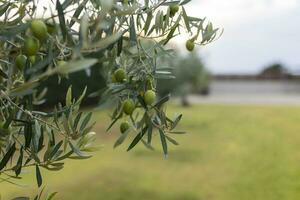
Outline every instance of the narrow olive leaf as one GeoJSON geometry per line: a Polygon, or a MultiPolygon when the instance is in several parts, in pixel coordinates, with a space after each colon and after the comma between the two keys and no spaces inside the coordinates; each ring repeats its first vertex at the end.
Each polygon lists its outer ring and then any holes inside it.
{"type": "Polygon", "coordinates": [[[97,63],[97,61],[99,60],[90,58],[91,59],[86,59],[76,60],[70,61],[65,64],[59,66],[52,71],[59,73],[60,74],[67,74],[86,69],[97,63]]]}
{"type": "Polygon", "coordinates": [[[180,3],[180,0],[178,0],[169,2],[168,1],[164,2],[160,5],[165,6],[175,5],[180,3]]]}
{"type": "Polygon", "coordinates": [[[122,52],[123,48],[123,37],[122,35],[118,41],[117,48],[117,56],[120,56],[122,52]]]}
{"type": "Polygon", "coordinates": [[[177,141],[170,137],[166,135],[165,134],[166,139],[173,144],[177,146],[178,145],[180,144],[177,142],[177,141]]]}
{"type": "Polygon", "coordinates": [[[168,148],[166,138],[164,133],[163,130],[159,129],[160,137],[163,150],[163,151],[166,158],[168,154],[168,148]]]}
{"type": "Polygon", "coordinates": [[[135,146],[136,146],[137,143],[142,139],[146,132],[148,128],[147,125],[146,128],[145,126],[139,134],[137,134],[137,135],[133,140],[132,142],[129,146],[127,150],[128,151],[129,151],[135,146]]]}
{"type": "Polygon", "coordinates": [[[13,156],[16,150],[16,146],[14,145],[16,145],[14,142],[12,146],[11,144],[11,146],[2,159],[0,163],[0,171],[5,167],[8,162],[13,156]]]}
{"type": "Polygon", "coordinates": [[[24,95],[32,93],[34,88],[35,88],[40,84],[36,81],[32,82],[28,82],[21,85],[9,91],[9,95],[12,97],[20,96],[24,96],[24,95]]]}
{"type": "Polygon", "coordinates": [[[147,136],[148,136],[147,139],[147,143],[150,144],[151,144],[152,140],[153,128],[152,124],[150,127],[149,125],[147,136]]]}
{"type": "Polygon", "coordinates": [[[75,146],[69,141],[69,144],[73,152],[81,158],[88,158],[92,156],[88,155],[84,154],[82,151],[81,152],[79,148],[75,146]]]}
{"type": "Polygon", "coordinates": [[[175,134],[186,134],[186,132],[182,131],[168,131],[168,133],[175,134]]]}
{"type": "Polygon", "coordinates": [[[182,114],[181,114],[177,116],[176,116],[174,120],[173,119],[174,122],[171,127],[171,130],[173,130],[177,125],[180,121],[182,117],[182,114]]]}
{"type": "Polygon", "coordinates": [[[109,36],[97,42],[95,42],[91,44],[87,47],[82,49],[81,51],[84,52],[95,52],[100,51],[107,48],[109,46],[118,41],[120,38],[125,32],[124,30],[123,32],[119,32],[109,36]]]}
{"type": "Polygon", "coordinates": [[[155,78],[160,79],[174,79],[175,77],[175,76],[171,74],[173,73],[166,71],[156,71],[155,74],[155,78]]]}
{"type": "Polygon", "coordinates": [[[91,112],[87,114],[83,120],[80,127],[80,131],[82,131],[87,125],[91,119],[92,115],[92,112],[91,112]]]}
{"type": "Polygon", "coordinates": [[[11,4],[10,2],[8,2],[4,3],[4,4],[0,6],[0,16],[2,16],[7,10],[11,4]]]}
{"type": "Polygon", "coordinates": [[[63,39],[66,40],[68,34],[67,31],[64,14],[62,5],[61,4],[59,0],[57,0],[56,3],[56,8],[58,15],[60,28],[63,36],[63,39]]]}
{"type": "Polygon", "coordinates": [[[121,134],[121,135],[116,141],[113,147],[115,148],[122,144],[125,140],[129,132],[129,130],[127,130],[127,131],[121,134]]]}
{"type": "Polygon", "coordinates": [[[34,127],[34,129],[33,140],[32,140],[35,152],[39,151],[38,150],[40,137],[41,135],[41,127],[37,120],[35,120],[34,127]]]}
{"type": "Polygon", "coordinates": [[[42,184],[42,178],[40,170],[38,165],[34,165],[36,166],[36,178],[38,187],[40,187],[42,184]]]}
{"type": "Polygon", "coordinates": [[[88,1],[89,0],[84,0],[77,8],[73,15],[70,23],[70,27],[72,27],[80,15],[85,6],[88,1]]]}
{"type": "Polygon", "coordinates": [[[171,96],[169,93],[168,95],[167,95],[159,100],[154,106],[155,107],[160,107],[161,106],[168,101],[169,101],[169,100],[171,96]]]}
{"type": "Polygon", "coordinates": [[[81,19],[80,26],[80,33],[79,37],[80,35],[79,42],[79,48],[86,47],[88,45],[89,39],[88,41],[89,25],[89,20],[88,15],[86,12],[81,19]]]}
{"type": "Polygon", "coordinates": [[[38,143],[38,152],[42,150],[44,146],[43,142],[44,144],[44,130],[42,126],[41,125],[41,130],[40,137],[38,143]]]}
{"type": "Polygon", "coordinates": [[[75,118],[73,125],[73,130],[77,130],[78,125],[81,118],[82,112],[79,112],[75,118]]]}
{"type": "Polygon", "coordinates": [[[66,106],[70,106],[72,103],[72,87],[71,85],[68,89],[66,96],[66,106]]]}
{"type": "Polygon", "coordinates": [[[146,36],[149,29],[153,16],[152,11],[149,11],[147,14],[147,16],[144,28],[144,33],[146,36]]]}
{"type": "Polygon", "coordinates": [[[185,0],[181,2],[180,5],[184,5],[190,2],[192,0],[185,0]]]}
{"type": "Polygon", "coordinates": [[[106,132],[108,132],[118,120],[122,117],[123,113],[124,112],[120,112],[118,116],[113,120],[106,130],[106,132]]]}
{"type": "Polygon", "coordinates": [[[41,190],[37,196],[37,200],[41,200],[41,198],[45,189],[45,185],[41,190]]]}
{"type": "Polygon", "coordinates": [[[87,90],[87,86],[86,86],[83,91],[79,98],[77,100],[75,104],[75,106],[80,104],[84,97],[85,97],[87,90]]]}
{"type": "Polygon", "coordinates": [[[53,200],[57,193],[58,192],[52,192],[54,193],[49,194],[46,199],[47,200],[53,200]]]}
{"type": "Polygon", "coordinates": [[[24,129],[25,145],[25,149],[30,147],[32,136],[33,132],[32,130],[32,126],[30,122],[26,124],[25,125],[24,129]]]}
{"type": "Polygon", "coordinates": [[[188,17],[184,8],[183,6],[182,8],[182,13],[184,21],[186,28],[188,31],[189,32],[191,32],[191,30],[189,22],[188,17]]]}
{"type": "Polygon", "coordinates": [[[179,26],[179,22],[180,22],[181,17],[180,14],[175,23],[168,34],[167,37],[163,42],[164,46],[165,45],[174,37],[174,34],[176,30],[179,26]]]}
{"type": "Polygon", "coordinates": [[[51,160],[56,154],[62,145],[63,144],[63,140],[62,140],[54,146],[55,147],[50,149],[53,150],[49,152],[49,156],[46,157],[49,157],[45,159],[47,160],[51,160]]]}
{"type": "Polygon", "coordinates": [[[74,0],[65,0],[62,5],[62,9],[64,10],[65,9],[72,4],[74,0]]]}
{"type": "Polygon", "coordinates": [[[21,147],[20,150],[20,152],[18,160],[16,166],[14,168],[16,176],[17,176],[21,173],[23,160],[23,147],[21,147]]]}
{"type": "Polygon", "coordinates": [[[130,36],[129,36],[131,43],[135,44],[137,40],[137,38],[136,33],[134,20],[133,16],[131,16],[130,21],[130,28],[129,32],[130,36]]]}

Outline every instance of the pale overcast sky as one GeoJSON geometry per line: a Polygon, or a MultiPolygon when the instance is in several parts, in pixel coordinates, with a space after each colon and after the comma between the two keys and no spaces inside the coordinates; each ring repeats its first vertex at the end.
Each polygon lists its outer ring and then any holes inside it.
{"type": "Polygon", "coordinates": [[[255,73],[261,70],[264,66],[277,61],[285,64],[292,69],[300,71],[300,2],[299,0],[232,0],[228,1],[216,0],[193,0],[191,4],[186,8],[191,15],[198,16],[205,16],[211,21],[219,27],[223,27],[225,31],[222,37],[214,43],[199,50],[200,54],[204,57],[209,69],[214,73],[255,73]]]}

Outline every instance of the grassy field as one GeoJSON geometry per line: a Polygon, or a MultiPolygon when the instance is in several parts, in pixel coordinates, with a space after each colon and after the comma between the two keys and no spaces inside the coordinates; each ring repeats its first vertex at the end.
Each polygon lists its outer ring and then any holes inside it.
{"type": "MultiPolygon", "coordinates": [[[[102,149],[94,155],[92,159],[81,161],[68,161],[64,170],[57,174],[41,171],[47,181],[47,190],[59,192],[57,199],[68,200],[125,200],[129,199],[158,200],[300,200],[300,107],[244,106],[201,105],[188,108],[169,106],[169,113],[179,112],[185,114],[181,128],[189,133],[175,137],[181,146],[171,148],[169,158],[164,160],[159,144],[154,152],[148,151],[141,145],[130,153],[125,152],[126,146],[113,151],[112,146],[117,133],[109,135],[102,130],[106,127],[108,120],[105,113],[96,114],[97,123],[96,128],[99,135],[98,143],[103,145],[102,149]]],[[[0,182],[0,193],[5,200],[12,196],[29,194],[36,189],[35,182],[28,182],[31,184],[23,188],[6,184],[0,182]]],[[[30,180],[34,174],[32,168],[19,183],[24,184],[30,180]]],[[[158,138],[154,138],[158,144],[158,138]]]]}

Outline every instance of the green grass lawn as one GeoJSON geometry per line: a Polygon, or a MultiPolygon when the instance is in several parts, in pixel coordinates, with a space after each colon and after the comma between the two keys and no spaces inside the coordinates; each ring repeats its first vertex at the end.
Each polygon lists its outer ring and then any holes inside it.
{"type": "MultiPolygon", "coordinates": [[[[58,173],[43,171],[44,179],[47,184],[47,190],[59,192],[57,199],[66,200],[97,200],[101,199],[108,200],[194,200],[300,200],[300,107],[244,106],[199,105],[188,108],[184,108],[173,106],[168,107],[169,113],[179,112],[184,114],[184,118],[180,128],[189,134],[175,136],[181,146],[175,147],[170,147],[170,154],[167,160],[163,158],[158,137],[156,137],[156,151],[150,152],[140,144],[137,148],[130,152],[126,152],[126,144],[115,150],[112,148],[115,138],[118,134],[115,129],[113,134],[109,135],[104,132],[108,119],[105,112],[96,114],[97,125],[95,127],[99,135],[98,143],[103,145],[102,149],[95,153],[93,159],[78,161],[71,160],[67,162],[64,170],[58,173]]],[[[4,200],[20,194],[25,195],[31,194],[36,188],[35,182],[30,181],[34,175],[34,169],[28,169],[24,179],[19,184],[30,184],[22,188],[4,183],[0,183],[0,192],[4,200]]]]}

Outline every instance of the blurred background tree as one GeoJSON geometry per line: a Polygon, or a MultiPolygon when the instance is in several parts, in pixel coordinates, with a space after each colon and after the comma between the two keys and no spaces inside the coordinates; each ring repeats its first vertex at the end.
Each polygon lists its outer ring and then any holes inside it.
{"type": "Polygon", "coordinates": [[[285,66],[281,63],[274,63],[264,68],[259,75],[260,77],[265,78],[275,78],[275,79],[279,78],[283,78],[288,74],[288,70],[287,70],[286,66],[285,66]]]}
{"type": "Polygon", "coordinates": [[[162,62],[166,62],[166,64],[173,67],[173,71],[175,78],[168,80],[158,80],[158,93],[160,96],[164,96],[169,93],[173,94],[175,96],[179,96],[181,100],[182,106],[188,106],[189,104],[187,97],[190,94],[194,94],[209,95],[209,86],[211,77],[210,73],[207,69],[202,59],[197,52],[192,52],[194,53],[184,55],[176,54],[173,59],[166,59],[162,62]]]}

